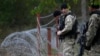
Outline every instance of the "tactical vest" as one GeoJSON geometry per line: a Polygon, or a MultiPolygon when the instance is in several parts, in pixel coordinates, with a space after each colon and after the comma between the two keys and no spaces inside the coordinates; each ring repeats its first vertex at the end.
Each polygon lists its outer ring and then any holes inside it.
{"type": "MultiPolygon", "coordinates": [[[[77,19],[76,19],[72,27],[72,30],[65,34],[64,33],[65,36],[70,35],[76,34],[78,22],[77,23],[77,19]]],[[[63,18],[62,18],[58,21],[60,21],[59,31],[60,30],[64,29],[65,25],[65,18],[69,15],[75,16],[71,13],[66,14],[63,18]]],[[[74,19],[75,19],[75,18],[74,17],[74,19]]]]}

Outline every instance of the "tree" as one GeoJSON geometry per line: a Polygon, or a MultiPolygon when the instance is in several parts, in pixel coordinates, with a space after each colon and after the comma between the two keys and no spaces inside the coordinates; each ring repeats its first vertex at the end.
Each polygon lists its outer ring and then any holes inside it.
{"type": "Polygon", "coordinates": [[[82,18],[83,19],[86,21],[87,20],[86,11],[86,4],[87,6],[86,0],[82,0],[81,2],[81,6],[82,18]]]}

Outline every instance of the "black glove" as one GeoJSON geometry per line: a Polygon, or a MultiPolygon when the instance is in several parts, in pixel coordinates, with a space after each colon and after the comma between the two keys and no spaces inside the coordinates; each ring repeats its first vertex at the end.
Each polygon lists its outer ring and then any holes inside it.
{"type": "Polygon", "coordinates": [[[87,50],[91,50],[91,46],[85,46],[86,51],[87,50]]]}

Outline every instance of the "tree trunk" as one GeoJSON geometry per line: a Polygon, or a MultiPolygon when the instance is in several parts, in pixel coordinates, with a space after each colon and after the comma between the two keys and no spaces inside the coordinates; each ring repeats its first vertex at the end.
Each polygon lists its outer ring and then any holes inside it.
{"type": "Polygon", "coordinates": [[[86,10],[86,3],[87,5],[86,0],[81,0],[81,7],[82,19],[85,21],[87,21],[86,10]]]}

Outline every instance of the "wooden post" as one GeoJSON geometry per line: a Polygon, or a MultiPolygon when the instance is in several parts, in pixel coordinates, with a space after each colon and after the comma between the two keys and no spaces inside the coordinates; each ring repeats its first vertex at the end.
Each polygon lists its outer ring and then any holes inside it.
{"type": "Polygon", "coordinates": [[[40,14],[37,14],[37,26],[39,34],[40,34],[40,14]]]}
{"type": "Polygon", "coordinates": [[[38,28],[37,34],[38,46],[38,48],[39,56],[41,56],[40,51],[40,16],[41,15],[37,14],[37,30],[38,28]]]}
{"type": "Polygon", "coordinates": [[[50,46],[51,40],[51,29],[49,28],[47,28],[48,40],[50,43],[49,42],[47,48],[48,46],[48,56],[51,56],[52,55],[51,50],[51,44],[50,46]]]}
{"type": "MultiPolygon", "coordinates": [[[[56,35],[56,44],[58,45],[56,45],[59,50],[59,37],[60,36],[56,35]]],[[[58,30],[58,24],[59,18],[57,17],[55,18],[56,26],[57,32],[58,30]]],[[[57,56],[59,56],[59,52],[58,51],[57,56]]]]}

